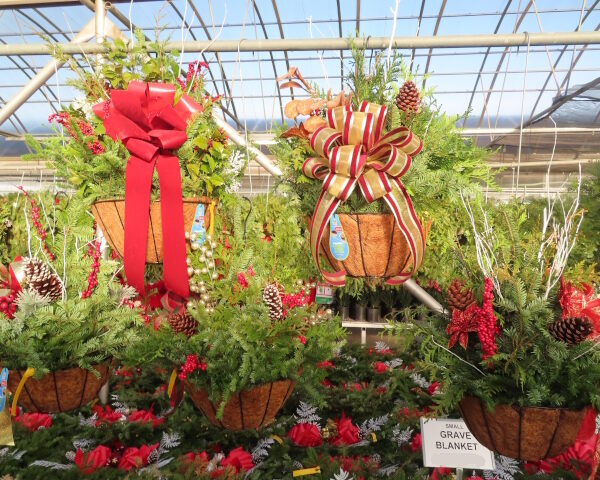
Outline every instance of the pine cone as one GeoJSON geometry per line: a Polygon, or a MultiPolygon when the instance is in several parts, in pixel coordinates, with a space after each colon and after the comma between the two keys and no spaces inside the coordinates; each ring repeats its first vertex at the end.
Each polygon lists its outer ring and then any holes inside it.
{"type": "Polygon", "coordinates": [[[283,304],[281,298],[279,289],[277,283],[271,283],[266,285],[263,291],[263,300],[269,309],[269,315],[272,322],[279,321],[283,319],[283,304]]]}
{"type": "Polygon", "coordinates": [[[62,285],[60,279],[56,274],[52,273],[49,267],[41,261],[36,259],[29,259],[25,266],[25,278],[30,290],[36,291],[39,295],[48,297],[52,301],[59,300],[62,296],[62,285]]]}
{"type": "Polygon", "coordinates": [[[447,292],[447,303],[448,309],[451,314],[455,308],[461,311],[465,310],[476,301],[474,293],[459,280],[455,278],[452,282],[447,292]]]}
{"type": "Polygon", "coordinates": [[[183,333],[189,338],[197,332],[198,323],[188,312],[180,313],[172,312],[174,313],[170,313],[167,319],[170,326],[174,332],[179,333],[183,333]]]}
{"type": "Polygon", "coordinates": [[[398,93],[395,100],[397,108],[407,113],[418,113],[420,105],[420,97],[419,92],[417,87],[413,81],[408,81],[403,84],[398,93]]]}
{"type": "Polygon", "coordinates": [[[550,327],[550,332],[556,340],[564,342],[570,345],[575,345],[582,342],[591,334],[593,329],[592,322],[586,318],[573,318],[559,319],[555,320],[550,327]]]}

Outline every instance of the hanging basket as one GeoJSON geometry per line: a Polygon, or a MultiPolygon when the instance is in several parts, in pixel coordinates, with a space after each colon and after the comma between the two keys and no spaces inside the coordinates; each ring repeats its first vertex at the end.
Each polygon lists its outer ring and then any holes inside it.
{"type": "Polygon", "coordinates": [[[460,412],[471,433],[487,448],[504,456],[524,461],[537,461],[559,455],[574,443],[586,413],[586,409],[578,411],[558,408],[520,407],[508,405],[497,405],[493,411],[487,410],[479,398],[473,397],[465,397],[459,403],[460,412]]]}
{"type": "Polygon", "coordinates": [[[321,250],[328,262],[335,271],[344,270],[349,277],[381,277],[386,278],[395,276],[403,272],[410,263],[410,249],[403,234],[399,229],[392,214],[348,214],[340,213],[338,216],[348,243],[349,251],[348,257],[342,261],[337,260],[332,256],[329,245],[330,232],[329,227],[325,229],[321,243],[321,250]]]}
{"type": "MultiPolygon", "coordinates": [[[[39,379],[28,378],[18,399],[18,403],[29,412],[50,413],[66,412],[79,408],[97,398],[99,390],[108,381],[109,373],[109,367],[106,363],[92,367],[100,373],[99,379],[92,371],[82,369],[77,367],[48,373],[39,379]]],[[[15,393],[24,373],[22,370],[10,370],[8,378],[8,387],[11,392],[15,393]]]]}
{"type": "Polygon", "coordinates": [[[272,422],[293,391],[296,383],[291,380],[281,380],[258,386],[231,396],[225,406],[222,419],[218,419],[216,415],[219,405],[212,402],[209,398],[205,390],[195,388],[188,383],[185,384],[186,390],[196,406],[209,420],[213,424],[231,431],[238,431],[248,429],[257,429],[272,422]]]}
{"type": "MultiPolygon", "coordinates": [[[[122,258],[124,250],[124,243],[125,199],[114,199],[112,200],[101,200],[94,203],[91,208],[93,215],[111,248],[122,258]]],[[[150,204],[150,210],[146,259],[146,263],[161,263],[163,259],[162,224],[161,217],[161,202],[157,201],[150,204]]],[[[207,197],[183,198],[183,210],[185,229],[186,233],[190,231],[194,220],[197,204],[205,204],[205,217],[204,226],[207,231],[212,220],[209,214],[209,205],[215,201],[207,197]]]]}

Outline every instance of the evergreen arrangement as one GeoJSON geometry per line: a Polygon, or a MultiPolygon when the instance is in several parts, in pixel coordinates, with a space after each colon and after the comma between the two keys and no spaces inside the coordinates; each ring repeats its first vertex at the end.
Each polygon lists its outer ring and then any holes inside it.
{"type": "MultiPolygon", "coordinates": [[[[598,327],[592,311],[580,307],[584,292],[578,290],[562,276],[576,227],[566,218],[566,223],[550,232],[551,237],[544,237],[542,225],[531,229],[524,206],[501,206],[487,209],[481,218],[473,219],[475,242],[462,250],[474,249],[478,263],[471,263],[464,257],[465,281],[453,283],[448,292],[447,303],[450,315],[429,315],[424,319],[395,325],[395,333],[415,339],[420,346],[422,358],[420,365],[442,382],[442,393],[436,399],[443,411],[450,412],[465,395],[476,396],[490,409],[499,404],[577,409],[600,405],[597,385],[600,380],[600,354],[596,346],[598,327]]],[[[569,210],[567,217],[577,217],[569,210]]]]}
{"type": "Polygon", "coordinates": [[[312,264],[303,259],[307,254],[296,210],[284,199],[270,196],[268,217],[262,216],[267,200],[259,196],[247,205],[253,209],[248,212],[245,203],[224,203],[215,231],[207,236],[206,243],[189,253],[190,289],[201,293],[197,299],[188,301],[185,310],[168,316],[157,314],[157,328],[143,331],[138,342],[131,344],[127,354],[127,365],[157,365],[167,369],[177,368],[179,378],[205,390],[213,401],[223,407],[231,395],[245,389],[281,379],[294,379],[305,389],[316,395],[315,386],[324,374],[316,365],[331,356],[335,348],[339,347],[345,334],[336,317],[314,304],[314,290],[302,280],[312,264]],[[277,218],[277,222],[270,232],[264,233],[273,218],[277,218]],[[272,315],[275,300],[279,303],[278,315],[272,315]]]}
{"type": "MultiPolygon", "coordinates": [[[[104,43],[110,50],[101,64],[89,57],[89,68],[83,69],[71,58],[57,52],[57,56],[68,63],[78,76],[71,83],[81,94],[72,104],[47,119],[56,125],[54,136],[42,141],[27,136],[27,142],[32,152],[25,159],[46,160],[56,172],[57,176],[92,202],[97,199],[123,197],[125,189],[125,167],[130,153],[120,141],[114,141],[106,134],[103,122],[93,113],[92,106],[109,99],[111,89],[126,89],[131,81],[154,82],[172,85],[175,90],[175,105],[185,93],[201,106],[202,111],[193,115],[186,128],[187,141],[175,152],[180,164],[183,196],[199,196],[204,195],[218,197],[223,193],[236,191],[249,157],[242,151],[229,143],[226,136],[212,118],[213,108],[217,108],[219,98],[213,98],[204,90],[204,76],[209,66],[203,62],[194,62],[187,66],[187,72],[181,68],[178,51],[165,51],[163,41],[147,42],[142,31],[136,31],[131,46],[119,39],[104,43]],[[150,52],[149,48],[158,49],[157,53],[150,52]]],[[[154,175],[151,198],[159,198],[158,175],[154,175]]]]}
{"type": "MultiPolygon", "coordinates": [[[[415,99],[413,78],[399,56],[392,55],[388,65],[385,52],[375,52],[373,57],[360,48],[354,47],[352,51],[353,68],[347,74],[346,87],[352,94],[352,103],[355,109],[363,100],[388,106],[386,131],[405,125],[423,141],[423,149],[413,160],[410,170],[401,179],[426,232],[426,251],[424,260],[415,277],[425,286],[433,279],[443,285],[449,286],[461,264],[455,253],[458,245],[468,237],[468,220],[462,206],[461,192],[471,197],[475,209],[484,203],[483,187],[493,191],[496,187],[493,173],[486,164],[491,152],[476,145],[472,140],[463,138],[456,125],[462,117],[444,114],[435,98],[433,89],[421,89],[415,99]],[[411,96],[400,101],[401,92],[409,90],[411,96]]],[[[312,215],[322,187],[321,183],[308,178],[301,172],[305,159],[316,155],[304,135],[288,135],[283,125],[275,133],[275,144],[269,147],[283,174],[279,181],[282,189],[289,195],[298,197],[301,211],[307,216],[312,215]]],[[[337,213],[390,213],[388,206],[382,200],[368,204],[357,187],[349,198],[338,207],[337,213]]],[[[369,288],[363,279],[347,279],[345,286],[341,288],[347,296],[359,299],[361,293],[369,288]]],[[[377,283],[377,279],[368,279],[371,288],[377,283]]],[[[314,113],[324,117],[326,109],[314,113]]]]}
{"type": "Polygon", "coordinates": [[[28,241],[20,245],[23,258],[12,263],[11,267],[17,268],[20,263],[25,273],[18,286],[12,281],[4,291],[5,299],[13,307],[0,312],[0,361],[3,367],[14,369],[34,368],[36,378],[49,372],[74,367],[92,369],[93,365],[117,358],[124,348],[134,340],[139,314],[125,304],[132,296],[132,290],[121,286],[115,278],[120,266],[114,261],[100,259],[100,242],[94,238],[91,220],[86,212],[84,202],[74,197],[68,200],[62,199],[57,206],[53,196],[43,195],[37,199],[25,192],[21,203],[25,205],[23,213],[32,224],[28,231],[28,241]],[[40,209],[49,214],[40,214],[40,209]]]}

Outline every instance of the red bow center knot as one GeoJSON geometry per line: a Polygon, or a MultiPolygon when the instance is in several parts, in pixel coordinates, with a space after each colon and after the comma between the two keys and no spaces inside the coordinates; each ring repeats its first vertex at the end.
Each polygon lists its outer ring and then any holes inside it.
{"type": "Polygon", "coordinates": [[[321,127],[314,132],[310,140],[312,149],[320,156],[307,159],[301,168],[305,176],[323,181],[322,192],[317,202],[312,219],[310,231],[311,253],[324,278],[333,285],[341,286],[345,284],[345,271],[325,272],[321,269],[318,252],[325,227],[339,205],[350,197],[357,184],[364,198],[370,203],[382,198],[389,207],[408,245],[411,255],[411,264],[408,270],[386,280],[388,284],[401,284],[413,275],[422,263],[425,247],[425,238],[411,201],[400,179],[409,169],[414,155],[418,154],[422,148],[422,141],[406,127],[399,127],[382,136],[387,111],[385,106],[363,101],[358,111],[353,111],[349,105],[337,107],[328,111],[328,127],[321,127]]]}
{"type": "Polygon", "coordinates": [[[163,252],[163,272],[166,289],[184,298],[189,297],[189,289],[186,260],[185,230],[179,161],[172,152],[182,146],[187,139],[186,130],[188,120],[194,114],[204,109],[184,93],[175,105],[175,85],[131,81],[126,90],[110,90],[110,101],[94,105],[94,113],[103,120],[106,132],[113,140],[120,140],[130,153],[126,168],[125,187],[125,225],[124,268],[128,283],[136,288],[142,295],[145,291],[144,276],[151,188],[154,169],[158,172],[161,200],[163,252]]]}

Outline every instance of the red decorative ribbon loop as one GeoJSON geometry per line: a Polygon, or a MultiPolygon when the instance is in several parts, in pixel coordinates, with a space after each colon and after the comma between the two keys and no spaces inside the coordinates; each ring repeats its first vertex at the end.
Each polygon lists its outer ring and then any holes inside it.
{"type": "Polygon", "coordinates": [[[161,195],[161,205],[164,278],[166,289],[184,298],[190,296],[187,271],[180,169],[178,159],[171,152],[180,147],[187,139],[185,130],[188,120],[193,113],[202,112],[202,107],[184,94],[174,107],[175,89],[174,85],[131,81],[126,90],[110,90],[110,101],[94,105],[94,113],[102,119],[107,133],[114,140],[120,140],[131,154],[126,167],[125,190],[125,230],[124,267],[128,283],[136,288],[140,293],[144,293],[144,274],[152,178],[155,167],[158,173],[161,195]]]}
{"type": "Polygon", "coordinates": [[[307,158],[302,167],[305,176],[323,181],[323,187],[314,212],[310,230],[311,252],[323,277],[333,285],[344,286],[346,274],[344,270],[331,273],[321,270],[318,251],[327,224],[341,202],[347,200],[358,184],[361,192],[368,203],[383,198],[394,215],[397,224],[409,247],[412,262],[409,270],[387,280],[387,284],[401,284],[414,274],[423,261],[425,245],[424,234],[409,197],[400,179],[409,169],[413,156],[419,153],[423,143],[405,127],[397,128],[382,136],[387,110],[385,106],[364,102],[357,113],[348,105],[328,110],[328,127],[321,127],[314,132],[310,140],[311,146],[320,157],[307,158]]]}

